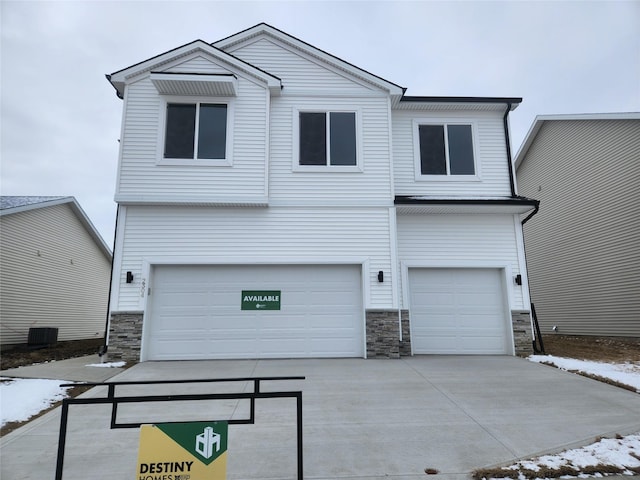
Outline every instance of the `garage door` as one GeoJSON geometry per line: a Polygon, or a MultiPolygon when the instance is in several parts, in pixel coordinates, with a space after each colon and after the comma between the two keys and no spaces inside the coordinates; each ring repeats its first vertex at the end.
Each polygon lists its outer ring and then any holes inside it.
{"type": "Polygon", "coordinates": [[[363,319],[360,266],[354,265],[322,266],[158,266],[154,268],[149,312],[145,319],[145,331],[143,343],[143,360],[193,359],[324,357],[363,357],[363,319]],[[253,302],[242,306],[242,292],[251,295],[264,291],[277,292],[280,304],[271,302],[268,311],[265,302],[253,302]]]}
{"type": "Polygon", "coordinates": [[[503,287],[501,269],[446,269],[435,268],[431,269],[409,269],[410,293],[410,305],[413,352],[419,354],[511,354],[510,332],[506,318],[506,301],[503,287]]]}

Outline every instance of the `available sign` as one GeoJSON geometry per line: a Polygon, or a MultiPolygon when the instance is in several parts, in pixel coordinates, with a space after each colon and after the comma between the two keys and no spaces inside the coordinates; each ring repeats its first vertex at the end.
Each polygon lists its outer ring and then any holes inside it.
{"type": "Polygon", "coordinates": [[[241,310],[280,310],[281,300],[281,291],[248,291],[242,290],[241,310]]]}
{"type": "Polygon", "coordinates": [[[138,462],[135,480],[226,480],[227,446],[228,425],[226,421],[214,422],[170,423],[141,426],[138,462]]]}

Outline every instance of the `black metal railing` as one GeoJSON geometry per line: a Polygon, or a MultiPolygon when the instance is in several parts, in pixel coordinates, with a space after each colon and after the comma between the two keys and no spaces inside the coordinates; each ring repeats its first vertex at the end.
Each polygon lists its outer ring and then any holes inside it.
{"type": "MultiPolygon", "coordinates": [[[[297,417],[296,423],[297,433],[297,479],[303,480],[303,437],[302,414],[302,391],[283,391],[261,392],[261,382],[274,381],[304,380],[305,376],[289,376],[287,377],[251,377],[208,379],[109,382],[103,383],[85,383],[63,384],[62,387],[76,387],[80,386],[95,387],[107,386],[107,396],[95,398],[68,398],[63,400],[62,405],[55,480],[62,480],[69,410],[70,405],[93,405],[112,404],[110,424],[110,429],[127,428],[138,428],[144,423],[155,423],[150,421],[135,423],[118,423],[117,418],[118,405],[136,403],[210,400],[248,399],[250,403],[250,411],[249,418],[237,419],[216,419],[225,420],[229,424],[255,424],[255,405],[256,399],[270,398],[295,398],[297,417]],[[116,396],[116,387],[123,386],[196,384],[197,383],[228,383],[232,382],[253,382],[253,392],[239,393],[169,394],[164,395],[116,396]]],[[[154,422],[158,423],[171,423],[169,422],[154,422]]]]}

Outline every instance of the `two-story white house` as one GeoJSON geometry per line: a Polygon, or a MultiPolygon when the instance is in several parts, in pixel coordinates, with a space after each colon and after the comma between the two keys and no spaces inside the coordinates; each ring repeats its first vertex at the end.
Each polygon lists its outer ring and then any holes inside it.
{"type": "Polygon", "coordinates": [[[509,147],[508,114],[521,103],[521,98],[409,97],[402,88],[264,23],[211,44],[196,40],[107,76],[124,105],[116,194],[118,213],[108,344],[109,355],[135,361],[181,359],[332,357],[395,357],[414,354],[527,354],[532,340],[521,217],[537,210],[537,201],[517,196],[509,147]]]}

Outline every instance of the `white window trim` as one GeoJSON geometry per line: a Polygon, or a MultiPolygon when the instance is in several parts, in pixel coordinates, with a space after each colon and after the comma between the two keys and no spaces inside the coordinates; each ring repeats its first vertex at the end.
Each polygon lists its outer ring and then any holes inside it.
{"type": "MultiPolygon", "coordinates": [[[[159,124],[156,165],[165,166],[232,166],[233,162],[232,154],[233,150],[233,141],[234,109],[235,99],[228,97],[195,97],[173,96],[162,96],[160,120],[159,124]],[[167,105],[171,103],[194,104],[208,103],[209,104],[227,104],[227,114],[225,159],[200,159],[194,158],[190,159],[168,158],[164,158],[165,137],[166,131],[167,105]]],[[[199,121],[199,116],[200,108],[196,109],[196,130],[194,140],[194,155],[197,155],[197,140],[199,121]]]]}
{"type": "Polygon", "coordinates": [[[478,135],[477,122],[466,119],[448,119],[422,118],[413,120],[413,134],[414,166],[415,180],[422,182],[474,182],[481,181],[481,164],[477,144],[478,135]],[[472,144],[474,160],[474,175],[451,175],[449,172],[450,167],[449,160],[448,135],[444,134],[447,175],[425,175],[421,173],[420,139],[419,134],[419,127],[423,125],[445,126],[450,125],[470,125],[472,133],[472,144]]]}
{"type": "MultiPolygon", "coordinates": [[[[361,111],[358,107],[340,106],[325,106],[320,108],[316,107],[293,107],[293,132],[293,156],[292,171],[297,172],[349,172],[356,173],[363,172],[362,147],[362,116],[361,111]],[[333,112],[354,113],[356,125],[356,165],[331,165],[327,163],[326,165],[300,165],[300,149],[299,134],[300,124],[299,120],[300,114],[305,112],[312,113],[329,113],[333,112]]],[[[327,153],[327,162],[329,162],[330,140],[329,115],[326,115],[327,127],[326,131],[327,153]]]]}

